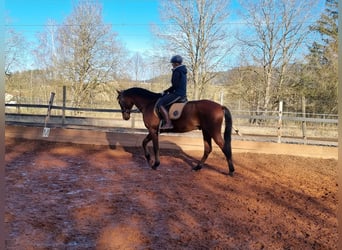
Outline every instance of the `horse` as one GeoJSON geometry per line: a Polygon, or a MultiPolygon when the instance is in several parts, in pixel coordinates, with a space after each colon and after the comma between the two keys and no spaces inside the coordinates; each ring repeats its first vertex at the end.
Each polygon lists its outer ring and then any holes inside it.
{"type": "Polygon", "coordinates": [[[181,115],[178,120],[173,120],[173,129],[164,130],[160,128],[161,120],[155,110],[156,103],[162,94],[152,92],[142,88],[134,87],[121,91],[117,90],[117,100],[121,109],[123,120],[129,120],[134,104],[142,114],[144,124],[148,131],[147,135],[142,142],[142,146],[144,151],[144,155],[149,165],[155,170],[160,165],[159,150],[159,142],[158,135],[163,132],[174,133],[183,133],[198,129],[202,131],[204,146],[204,153],[198,164],[192,169],[197,171],[201,169],[212,150],[212,138],[220,148],[226,157],[229,170],[229,175],[233,176],[234,168],[232,157],[231,141],[232,123],[232,117],[228,108],[210,100],[200,100],[188,101],[184,107],[181,115]],[[154,157],[154,163],[147,148],[147,144],[152,140],[153,145],[154,157]],[[223,122],[223,117],[225,121],[224,139],[221,134],[221,129],[223,122]]]}

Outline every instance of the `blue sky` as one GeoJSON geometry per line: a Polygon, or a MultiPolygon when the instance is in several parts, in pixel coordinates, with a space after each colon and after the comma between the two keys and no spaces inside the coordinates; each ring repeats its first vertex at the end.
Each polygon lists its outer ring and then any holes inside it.
{"type": "MultiPolygon", "coordinates": [[[[135,51],[144,52],[150,49],[154,39],[151,35],[151,23],[160,24],[158,0],[97,0],[103,5],[103,14],[104,22],[112,25],[113,31],[118,34],[118,38],[126,47],[130,51],[135,51]]],[[[71,14],[73,6],[78,0],[5,0],[5,8],[6,14],[10,19],[9,25],[16,31],[23,34],[27,40],[34,43],[36,38],[37,33],[44,30],[44,26],[49,19],[55,20],[60,25],[65,18],[71,14]]],[[[231,5],[230,22],[239,22],[236,16],[238,5],[238,0],[231,0],[231,5]]],[[[318,0],[319,3],[317,9],[319,13],[324,9],[325,0],[318,0]]],[[[318,20],[314,17],[313,21],[318,20]]]]}
{"type": "MultiPolygon", "coordinates": [[[[99,0],[103,7],[103,14],[104,22],[111,24],[113,29],[118,35],[118,39],[124,43],[129,50],[136,51],[143,51],[149,49],[152,41],[150,27],[151,23],[160,23],[158,8],[158,0],[99,0]]],[[[45,25],[49,19],[55,20],[60,25],[67,16],[71,14],[75,0],[6,0],[5,5],[6,13],[10,20],[9,24],[17,31],[23,34],[29,40],[34,41],[36,33],[43,30],[45,25]]]]}

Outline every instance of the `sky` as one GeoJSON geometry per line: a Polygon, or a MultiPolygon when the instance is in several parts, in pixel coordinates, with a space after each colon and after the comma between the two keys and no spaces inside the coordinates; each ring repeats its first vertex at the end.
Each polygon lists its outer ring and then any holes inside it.
{"type": "MultiPolygon", "coordinates": [[[[124,43],[129,50],[142,52],[151,48],[152,39],[151,34],[150,27],[152,23],[160,23],[158,7],[158,0],[99,0],[103,7],[103,15],[104,23],[112,24],[112,30],[118,34],[118,39],[124,43]]],[[[75,0],[5,0],[5,6],[6,14],[9,18],[8,24],[17,31],[24,34],[27,39],[34,41],[37,32],[45,30],[43,29],[49,19],[54,20],[60,25],[65,18],[71,14],[75,0]]]]}
{"type": "MultiPolygon", "coordinates": [[[[113,31],[118,34],[118,40],[122,42],[130,52],[139,52],[143,53],[152,49],[153,42],[153,38],[151,30],[151,24],[161,24],[158,0],[97,0],[103,7],[103,15],[104,23],[111,24],[113,31]]],[[[36,37],[37,33],[43,31],[49,19],[55,21],[60,25],[72,12],[73,7],[77,0],[5,0],[5,11],[6,15],[10,20],[5,22],[17,32],[21,33],[29,42],[33,43],[37,42],[36,37]]],[[[231,0],[230,6],[231,10],[229,22],[238,23],[238,18],[236,14],[239,7],[238,0],[231,0]]],[[[318,0],[317,12],[321,12],[324,8],[325,0],[318,0]]]]}

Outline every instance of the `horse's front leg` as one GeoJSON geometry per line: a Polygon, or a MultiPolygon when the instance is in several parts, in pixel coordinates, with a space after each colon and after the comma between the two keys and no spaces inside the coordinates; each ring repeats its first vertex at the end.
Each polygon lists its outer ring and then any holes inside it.
{"type": "Polygon", "coordinates": [[[144,153],[145,157],[152,169],[156,170],[157,168],[160,164],[159,147],[158,132],[159,131],[150,131],[143,141],[142,145],[144,150],[144,153]],[[153,149],[155,157],[155,160],[153,164],[153,161],[151,159],[151,157],[147,147],[147,144],[152,140],[153,145],[153,149]]]}
{"type": "Polygon", "coordinates": [[[152,164],[152,169],[156,170],[157,168],[160,164],[159,147],[159,143],[158,130],[155,131],[151,133],[153,146],[154,153],[155,157],[155,161],[153,165],[152,164]]]}
{"type": "Polygon", "coordinates": [[[145,157],[148,163],[150,164],[150,160],[151,160],[150,154],[148,150],[147,145],[152,139],[152,136],[150,132],[144,139],[142,145],[144,152],[145,157]]]}

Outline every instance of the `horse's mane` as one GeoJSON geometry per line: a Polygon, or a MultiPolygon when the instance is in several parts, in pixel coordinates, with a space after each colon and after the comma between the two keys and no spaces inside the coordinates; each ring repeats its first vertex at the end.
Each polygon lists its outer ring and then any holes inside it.
{"type": "Polygon", "coordinates": [[[133,87],[125,90],[123,92],[124,95],[134,95],[143,97],[149,99],[156,99],[161,97],[160,93],[158,93],[152,92],[146,89],[137,87],[133,87]]]}

